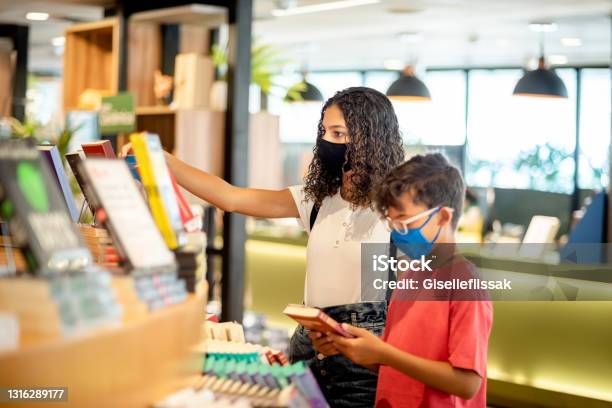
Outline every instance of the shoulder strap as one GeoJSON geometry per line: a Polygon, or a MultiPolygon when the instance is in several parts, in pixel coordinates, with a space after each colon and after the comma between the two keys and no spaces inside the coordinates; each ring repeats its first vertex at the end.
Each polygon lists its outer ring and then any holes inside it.
{"type": "MultiPolygon", "coordinates": [[[[389,243],[389,256],[393,258],[397,258],[397,249],[390,236],[389,243]]],[[[386,296],[385,296],[387,304],[388,305],[390,301],[393,290],[389,288],[388,288],[386,292],[386,296]]],[[[391,281],[396,279],[396,277],[393,271],[389,267],[388,272],[388,280],[391,281]]]]}
{"type": "Polygon", "coordinates": [[[310,216],[309,223],[310,227],[310,231],[312,231],[314,225],[320,208],[320,206],[315,204],[312,209],[310,216]]]}

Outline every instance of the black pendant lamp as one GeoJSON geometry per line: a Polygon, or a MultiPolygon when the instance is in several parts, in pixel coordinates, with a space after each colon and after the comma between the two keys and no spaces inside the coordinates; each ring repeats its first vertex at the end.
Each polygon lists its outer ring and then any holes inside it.
{"type": "Polygon", "coordinates": [[[320,102],[324,100],[323,96],[319,89],[315,86],[304,79],[305,89],[298,92],[301,96],[303,101],[310,102],[320,102]]]}
{"type": "Polygon", "coordinates": [[[431,100],[431,95],[426,85],[419,79],[415,76],[413,68],[411,66],[407,66],[402,72],[401,76],[391,84],[386,93],[389,98],[393,100],[404,101],[420,101],[431,100]]]}
{"type": "Polygon", "coordinates": [[[544,37],[542,31],[540,41],[540,56],[537,69],[530,71],[526,71],[522,78],[518,82],[514,88],[513,95],[522,96],[538,97],[557,98],[568,98],[567,89],[561,78],[551,69],[546,66],[544,47],[544,37]]]}

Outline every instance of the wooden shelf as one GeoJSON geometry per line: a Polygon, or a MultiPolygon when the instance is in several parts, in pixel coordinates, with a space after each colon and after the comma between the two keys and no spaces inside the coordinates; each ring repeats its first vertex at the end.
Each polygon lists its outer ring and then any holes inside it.
{"type": "Polygon", "coordinates": [[[65,111],[77,108],[79,103],[79,98],[86,89],[100,90],[106,93],[114,94],[118,92],[119,52],[119,20],[115,18],[109,18],[100,21],[73,25],[65,30],[64,75],[63,99],[65,111]]]}
{"type": "MultiPolygon", "coordinates": [[[[22,348],[16,351],[0,353],[0,384],[6,387],[68,387],[68,402],[57,404],[63,407],[108,407],[145,408],[180,388],[193,383],[201,370],[202,356],[192,352],[192,348],[203,340],[201,330],[204,320],[205,296],[191,295],[189,299],[181,304],[151,313],[144,319],[112,329],[103,329],[77,338],[59,339],[22,348]]],[[[19,406],[37,407],[41,404],[19,404],[19,406]]]]}
{"type": "Polygon", "coordinates": [[[192,4],[183,6],[171,7],[155,10],[135,13],[130,17],[130,21],[135,22],[152,22],[162,24],[194,24],[207,26],[209,28],[215,28],[227,22],[227,10],[225,7],[197,4],[192,4]]]}
{"type": "Polygon", "coordinates": [[[178,111],[166,106],[142,106],[136,108],[135,111],[136,115],[173,115],[178,111]]]}

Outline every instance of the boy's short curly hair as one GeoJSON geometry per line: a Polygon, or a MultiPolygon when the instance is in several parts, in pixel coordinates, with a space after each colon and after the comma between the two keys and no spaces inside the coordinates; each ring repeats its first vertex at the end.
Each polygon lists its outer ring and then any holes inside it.
{"type": "Polygon", "coordinates": [[[383,180],[376,190],[373,201],[377,211],[384,215],[390,207],[401,207],[400,198],[405,192],[410,192],[414,203],[424,205],[430,208],[438,206],[446,206],[454,209],[452,224],[455,228],[462,213],[465,196],[465,185],[460,171],[454,166],[440,153],[432,153],[424,155],[416,155],[409,160],[391,170],[383,180]]]}

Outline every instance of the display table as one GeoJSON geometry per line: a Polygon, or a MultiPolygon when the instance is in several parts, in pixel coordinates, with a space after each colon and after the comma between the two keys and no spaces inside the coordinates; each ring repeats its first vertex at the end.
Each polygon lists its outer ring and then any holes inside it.
{"type": "MultiPolygon", "coordinates": [[[[25,346],[14,352],[0,353],[0,384],[5,387],[68,387],[68,403],[44,403],[50,407],[125,407],[144,408],[182,387],[192,384],[199,376],[203,356],[192,351],[193,346],[202,340],[201,329],[205,314],[206,295],[191,295],[186,302],[150,313],[142,319],[113,328],[103,329],[73,338],[63,338],[25,346]]],[[[40,403],[19,403],[11,406],[38,407],[40,403]]]]}

